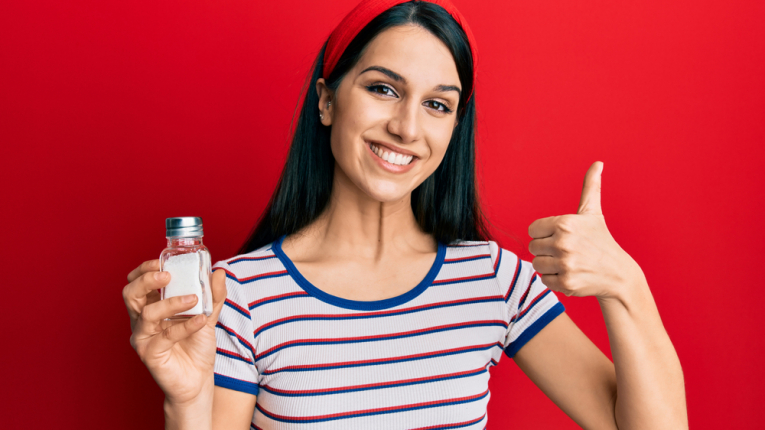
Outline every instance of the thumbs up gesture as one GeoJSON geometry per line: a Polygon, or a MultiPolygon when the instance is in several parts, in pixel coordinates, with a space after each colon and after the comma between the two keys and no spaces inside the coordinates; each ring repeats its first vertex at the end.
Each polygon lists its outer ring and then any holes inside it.
{"type": "Polygon", "coordinates": [[[601,208],[601,175],[604,163],[597,161],[590,166],[585,176],[583,189],[577,213],[538,219],[529,226],[529,234],[532,238],[528,249],[534,256],[533,267],[541,276],[542,281],[549,289],[560,292],[568,296],[595,296],[599,298],[616,298],[623,301],[629,295],[631,286],[645,279],[640,267],[616,242],[607,229],[601,208]]]}

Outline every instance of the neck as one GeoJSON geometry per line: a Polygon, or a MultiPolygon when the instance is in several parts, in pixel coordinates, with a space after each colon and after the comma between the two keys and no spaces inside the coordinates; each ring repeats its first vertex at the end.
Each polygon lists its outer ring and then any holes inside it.
{"type": "Polygon", "coordinates": [[[317,220],[294,238],[293,244],[303,248],[322,248],[335,250],[339,253],[354,253],[372,258],[381,259],[386,252],[414,248],[420,251],[434,251],[438,248],[435,240],[420,229],[411,207],[411,193],[396,201],[383,202],[376,200],[360,189],[336,166],[331,197],[327,208],[317,220]]]}

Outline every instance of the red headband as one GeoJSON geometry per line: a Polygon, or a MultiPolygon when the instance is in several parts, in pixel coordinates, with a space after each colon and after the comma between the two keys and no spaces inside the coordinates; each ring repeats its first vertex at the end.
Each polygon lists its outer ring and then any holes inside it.
{"type": "MultiPolygon", "coordinates": [[[[338,25],[332,33],[327,44],[324,56],[323,73],[324,80],[328,78],[342,54],[349,44],[364,27],[377,16],[394,6],[412,0],[362,0],[338,25]]],[[[444,8],[462,28],[466,35],[470,46],[473,62],[473,88],[475,85],[477,58],[475,39],[465,19],[452,3],[448,0],[423,0],[438,5],[444,8]]],[[[470,101],[473,91],[472,87],[466,101],[470,101]]]]}

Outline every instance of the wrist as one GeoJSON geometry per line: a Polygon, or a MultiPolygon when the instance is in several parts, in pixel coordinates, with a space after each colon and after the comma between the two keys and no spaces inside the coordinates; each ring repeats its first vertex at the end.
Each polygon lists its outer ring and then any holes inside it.
{"type": "Polygon", "coordinates": [[[214,384],[211,380],[203,388],[197,396],[191,399],[184,401],[174,401],[166,397],[164,402],[165,430],[211,430],[212,426],[212,416],[214,384]]]}
{"type": "Polygon", "coordinates": [[[609,307],[618,306],[630,310],[635,310],[650,302],[654,301],[644,273],[636,262],[631,270],[627,270],[627,276],[617,283],[615,290],[606,296],[598,297],[597,298],[601,307],[609,307]]]}

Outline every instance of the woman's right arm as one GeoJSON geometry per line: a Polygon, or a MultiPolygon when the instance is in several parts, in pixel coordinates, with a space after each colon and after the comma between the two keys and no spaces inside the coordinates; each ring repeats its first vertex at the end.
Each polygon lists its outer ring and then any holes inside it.
{"type": "Polygon", "coordinates": [[[213,430],[219,430],[236,429],[249,430],[251,427],[251,423],[256,402],[256,396],[246,393],[217,386],[214,388],[213,417],[213,430]]]}
{"type": "Polygon", "coordinates": [[[215,326],[226,296],[225,275],[224,270],[216,270],[212,277],[213,313],[208,317],[201,315],[186,320],[168,321],[164,319],[195,306],[197,299],[195,295],[159,300],[159,289],[167,285],[170,275],[166,272],[159,272],[159,260],[152,260],[143,263],[128,275],[129,284],[123,289],[123,297],[130,317],[132,332],[130,342],[158,384],[165,394],[166,429],[190,430],[249,429],[256,399],[254,395],[236,392],[215,386],[213,373],[216,351],[215,326]]]}

